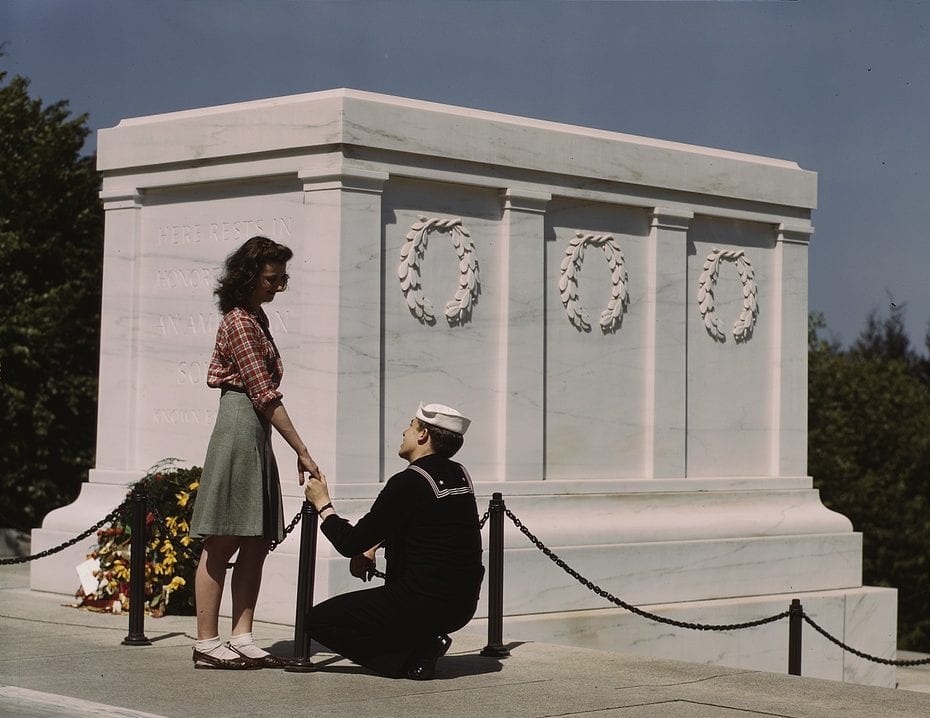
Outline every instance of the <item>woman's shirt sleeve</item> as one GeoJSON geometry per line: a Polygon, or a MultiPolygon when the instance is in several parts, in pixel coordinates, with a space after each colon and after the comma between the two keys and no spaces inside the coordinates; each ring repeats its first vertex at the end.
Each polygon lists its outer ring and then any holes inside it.
{"type": "Polygon", "coordinates": [[[262,412],[274,401],[283,397],[277,389],[280,382],[280,362],[276,351],[270,341],[266,338],[257,321],[246,313],[234,310],[225,316],[218,333],[217,342],[211,362],[208,382],[209,386],[220,386],[225,382],[243,389],[256,409],[262,412]]]}

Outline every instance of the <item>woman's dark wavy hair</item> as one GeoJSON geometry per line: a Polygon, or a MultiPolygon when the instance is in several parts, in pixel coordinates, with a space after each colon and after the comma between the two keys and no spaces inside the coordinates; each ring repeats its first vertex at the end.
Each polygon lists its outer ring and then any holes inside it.
{"type": "Polygon", "coordinates": [[[266,264],[273,263],[285,263],[291,260],[293,253],[288,247],[263,236],[253,236],[227,257],[223,273],[214,290],[220,310],[225,314],[236,307],[247,307],[252,293],[266,264]]]}

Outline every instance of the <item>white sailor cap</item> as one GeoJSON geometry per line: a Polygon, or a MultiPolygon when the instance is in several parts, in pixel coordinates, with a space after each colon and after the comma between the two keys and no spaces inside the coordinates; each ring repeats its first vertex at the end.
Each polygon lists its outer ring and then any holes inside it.
{"type": "Polygon", "coordinates": [[[472,421],[456,410],[448,406],[440,404],[424,404],[420,402],[416,414],[416,418],[424,423],[464,435],[472,421]]]}

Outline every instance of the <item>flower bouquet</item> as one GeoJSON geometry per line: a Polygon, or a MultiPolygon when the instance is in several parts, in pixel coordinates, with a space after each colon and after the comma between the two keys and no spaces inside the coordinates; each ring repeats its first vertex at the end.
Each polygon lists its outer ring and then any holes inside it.
{"type": "MultiPolygon", "coordinates": [[[[201,467],[177,468],[175,460],[169,459],[156,464],[137,484],[130,486],[127,496],[141,483],[146,493],[146,552],[144,586],[145,611],[154,618],[167,614],[194,615],[194,576],[202,545],[188,536],[193,505],[201,474],[201,467]]],[[[121,512],[108,528],[97,531],[97,546],[87,557],[94,562],[93,578],[98,584],[91,593],[79,588],[76,597],[80,600],[76,607],[118,613],[129,609],[130,554],[132,534],[131,505],[126,503],[126,510],[121,512]]]]}

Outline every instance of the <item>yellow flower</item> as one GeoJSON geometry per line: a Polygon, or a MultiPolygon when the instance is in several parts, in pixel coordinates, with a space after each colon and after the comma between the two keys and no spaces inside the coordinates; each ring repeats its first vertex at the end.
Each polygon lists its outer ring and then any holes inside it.
{"type": "Polygon", "coordinates": [[[187,584],[184,578],[179,576],[175,576],[165,588],[166,590],[171,591],[175,590],[187,584]]]}
{"type": "Polygon", "coordinates": [[[199,487],[199,481],[195,481],[191,483],[190,483],[188,487],[190,491],[194,491],[198,489],[199,487]]]}
{"type": "Polygon", "coordinates": [[[190,493],[183,491],[176,494],[177,501],[180,507],[186,507],[187,504],[190,497],[190,493]]]}

